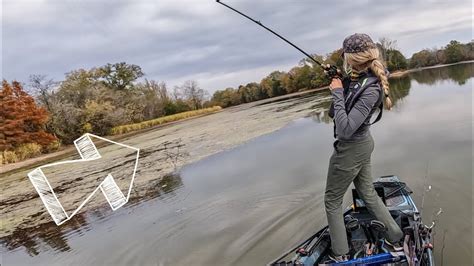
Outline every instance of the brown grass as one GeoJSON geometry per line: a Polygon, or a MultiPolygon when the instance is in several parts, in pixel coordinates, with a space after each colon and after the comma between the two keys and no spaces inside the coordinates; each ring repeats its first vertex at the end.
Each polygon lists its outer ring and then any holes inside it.
{"type": "Polygon", "coordinates": [[[192,117],[211,113],[216,112],[222,109],[220,106],[215,106],[213,107],[196,110],[184,112],[162,117],[133,124],[117,126],[111,129],[110,134],[113,135],[117,135],[126,133],[151,127],[188,118],[192,117]]]}

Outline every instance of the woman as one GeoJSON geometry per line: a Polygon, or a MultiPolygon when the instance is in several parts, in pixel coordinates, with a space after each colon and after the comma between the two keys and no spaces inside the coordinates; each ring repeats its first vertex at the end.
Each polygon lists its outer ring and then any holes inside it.
{"type": "Polygon", "coordinates": [[[371,117],[385,96],[385,104],[387,108],[391,109],[391,102],[388,96],[389,90],[389,85],[384,66],[379,56],[379,49],[367,34],[353,34],[345,39],[343,43],[344,69],[350,75],[345,94],[341,80],[336,78],[331,81],[330,88],[333,98],[332,114],[334,119],[336,141],[334,145],[335,150],[330,159],[325,195],[325,205],[330,233],[332,251],[331,258],[335,261],[345,261],[348,257],[349,250],[342,208],[343,197],[349,186],[353,182],[358,193],[365,203],[367,207],[379,221],[383,222],[388,229],[386,239],[390,244],[398,242],[404,235],[377,194],[374,188],[371,173],[370,162],[371,154],[374,148],[374,142],[369,130],[371,117]],[[367,86],[367,80],[376,80],[372,84],[367,86]]]}

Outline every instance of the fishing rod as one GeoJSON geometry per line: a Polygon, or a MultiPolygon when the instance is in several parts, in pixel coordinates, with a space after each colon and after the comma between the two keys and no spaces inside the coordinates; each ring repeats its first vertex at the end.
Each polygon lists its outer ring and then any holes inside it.
{"type": "Polygon", "coordinates": [[[337,67],[333,65],[325,65],[315,59],[309,54],[276,32],[264,25],[259,21],[254,19],[247,15],[226,4],[219,0],[216,0],[216,2],[224,6],[241,15],[257,24],[278,37],[299,51],[325,70],[325,72],[330,78],[334,78],[341,77],[340,71],[338,71],[337,67]]]}

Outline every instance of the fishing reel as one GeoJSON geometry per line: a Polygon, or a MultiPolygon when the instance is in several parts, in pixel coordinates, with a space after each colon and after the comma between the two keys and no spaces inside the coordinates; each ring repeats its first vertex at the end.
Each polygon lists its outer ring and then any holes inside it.
{"type": "Polygon", "coordinates": [[[321,65],[323,68],[324,69],[324,73],[331,79],[336,78],[338,78],[342,80],[343,78],[342,72],[334,65],[326,64],[328,65],[321,65]]]}

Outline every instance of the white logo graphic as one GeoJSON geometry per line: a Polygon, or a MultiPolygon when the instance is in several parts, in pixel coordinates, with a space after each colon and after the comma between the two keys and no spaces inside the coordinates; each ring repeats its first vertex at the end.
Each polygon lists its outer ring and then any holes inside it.
{"type": "MultiPolygon", "coordinates": [[[[29,178],[38,193],[46,208],[57,225],[60,225],[70,219],[86,204],[99,188],[107,200],[112,210],[116,210],[128,202],[133,184],[138,163],[139,153],[139,149],[103,138],[92,134],[87,133],[74,141],[75,146],[82,159],[65,161],[49,164],[39,167],[28,173],[29,178]],[[136,159],[134,160],[133,175],[127,176],[125,181],[128,185],[128,192],[126,197],[117,184],[113,176],[109,173],[98,181],[97,186],[84,198],[83,196],[74,202],[73,207],[66,210],[60,202],[57,195],[43,170],[50,170],[56,166],[67,167],[73,165],[83,165],[94,161],[98,163],[102,157],[93,142],[91,137],[117,145],[127,149],[132,149],[134,154],[136,151],[136,159]],[[77,208],[75,206],[79,204],[77,208]]],[[[105,168],[107,161],[101,162],[105,168]]]]}

